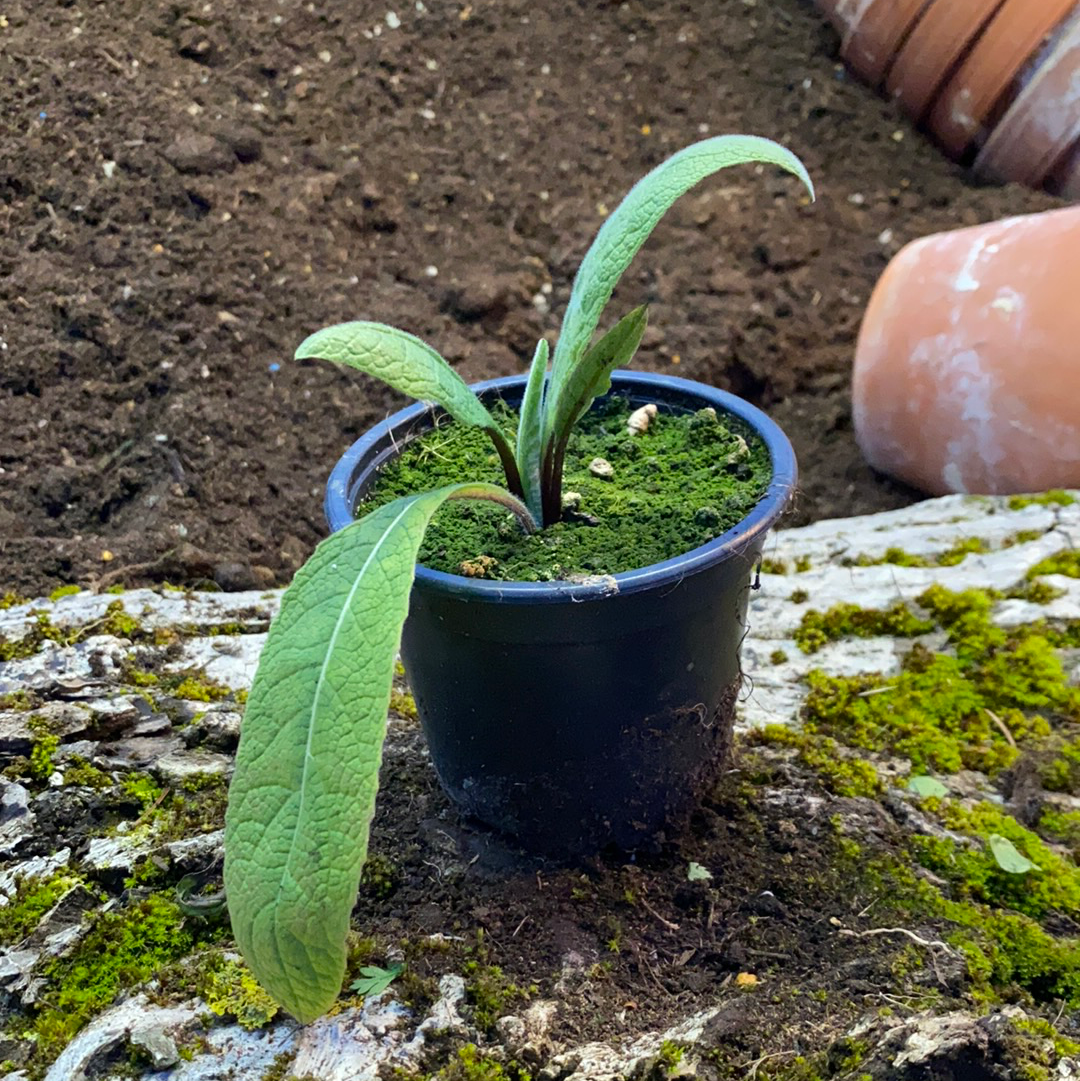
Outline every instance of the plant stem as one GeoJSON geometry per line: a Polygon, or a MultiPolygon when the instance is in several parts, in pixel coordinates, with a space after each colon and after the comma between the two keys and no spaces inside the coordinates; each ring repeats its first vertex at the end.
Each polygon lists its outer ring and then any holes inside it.
{"type": "Polygon", "coordinates": [[[502,432],[495,428],[485,428],[498,453],[507,483],[508,490],[517,497],[524,500],[525,494],[514,453],[502,432]]]}
{"type": "Polygon", "coordinates": [[[568,435],[554,445],[545,456],[541,476],[542,508],[542,526],[547,526],[557,521],[561,515],[561,493],[564,458],[568,435]]]}

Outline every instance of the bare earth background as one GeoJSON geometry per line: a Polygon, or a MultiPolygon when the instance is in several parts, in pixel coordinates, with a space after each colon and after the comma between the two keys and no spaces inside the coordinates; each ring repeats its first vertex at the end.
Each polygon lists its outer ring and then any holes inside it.
{"type": "Polygon", "coordinates": [[[596,228],[633,181],[668,154],[703,135],[743,130],[781,139],[804,158],[820,189],[817,205],[803,206],[791,181],[747,169],[721,174],[682,200],[632,267],[612,312],[649,300],[653,325],[637,366],[709,381],[764,405],[790,433],[802,463],[803,491],[791,522],[895,507],[914,497],[875,477],[861,462],[851,435],[847,386],[858,319],[875,279],[902,242],[934,230],[1053,205],[1052,199],[1018,189],[977,189],[837,64],[835,36],[809,3],[793,0],[664,0],[546,4],[513,0],[293,3],[13,0],[0,36],[0,587],[33,595],[70,581],[86,584],[216,581],[227,589],[286,581],[324,532],[320,506],[323,480],[343,447],[402,401],[366,377],[288,359],[300,339],[320,325],[355,317],[394,322],[430,340],[469,380],[521,372],[539,335],[556,331],[574,270],[596,228]]]}

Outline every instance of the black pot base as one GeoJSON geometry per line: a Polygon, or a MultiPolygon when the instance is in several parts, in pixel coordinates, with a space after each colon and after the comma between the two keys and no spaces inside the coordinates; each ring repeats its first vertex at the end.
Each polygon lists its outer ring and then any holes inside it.
{"type": "Polygon", "coordinates": [[[503,768],[488,777],[480,770],[449,772],[445,760],[437,770],[442,787],[465,816],[505,835],[508,843],[535,854],[564,859],[593,856],[605,850],[653,853],[684,830],[692,813],[715,786],[727,764],[731,750],[736,701],[741,681],[736,679],[726,690],[710,717],[698,702],[644,718],[637,728],[623,730],[606,755],[575,760],[543,752],[539,771],[530,770],[531,757],[523,753],[519,768],[509,775],[503,768]]]}

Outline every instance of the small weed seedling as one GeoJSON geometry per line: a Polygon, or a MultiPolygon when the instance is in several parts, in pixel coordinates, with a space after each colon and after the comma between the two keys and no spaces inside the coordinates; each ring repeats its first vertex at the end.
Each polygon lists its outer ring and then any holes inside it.
{"type": "Polygon", "coordinates": [[[579,268],[548,371],[548,343],[541,339],[535,350],[513,442],[455,371],[428,344],[397,328],[373,322],[351,322],[317,331],[298,348],[297,359],[322,358],[361,370],[418,399],[436,402],[459,424],[479,426],[491,437],[505,473],[506,488],[468,481],[396,499],[323,541],[293,579],[268,636],[247,705],[227,812],[225,881],[233,929],[243,957],[268,992],[303,1023],[326,1012],[339,993],[346,965],[346,937],[366,854],[395,663],[418,551],[430,518],[447,499],[484,499],[501,503],[528,532],[555,521],[560,514],[563,458],[572,427],[610,385],[610,372],[633,357],[646,327],[646,308],[633,309],[594,343],[589,345],[615,285],[670,204],[702,179],[727,166],[753,162],[780,166],[813,188],[801,162],[781,145],[753,136],[722,136],[691,145],[661,164],[636,184],[600,230],[579,268]]]}

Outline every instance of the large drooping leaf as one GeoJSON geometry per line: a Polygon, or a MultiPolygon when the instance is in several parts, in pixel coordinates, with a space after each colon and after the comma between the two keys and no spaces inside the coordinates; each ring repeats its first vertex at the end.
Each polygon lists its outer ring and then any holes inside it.
{"type": "Polygon", "coordinates": [[[391,502],[322,542],[285,592],[280,612],[270,629],[247,704],[226,815],[225,882],[232,927],[242,955],[263,987],[301,1022],[313,1021],[332,1005],[340,989],[346,961],[346,935],[366,854],[369,825],[374,808],[394,663],[407,610],[416,556],[431,515],[448,499],[481,498],[502,502],[531,527],[527,509],[502,489],[489,484],[458,484],[391,502]]]}
{"type": "Polygon", "coordinates": [[[439,404],[458,422],[498,430],[495,420],[464,381],[434,349],[422,340],[400,329],[376,322],[354,321],[323,328],[306,338],[295,352],[296,360],[319,358],[354,368],[376,377],[395,389],[414,398],[439,404]]]}
{"type": "Polygon", "coordinates": [[[547,341],[541,338],[536,347],[519,413],[519,420],[516,444],[516,458],[525,500],[535,519],[540,520],[542,514],[540,480],[542,420],[542,410],[549,349],[547,341]]]}
{"type": "Polygon", "coordinates": [[[567,380],[585,353],[603,311],[619,279],[663,215],[680,196],[710,174],[727,167],[751,162],[776,165],[798,176],[813,195],[813,186],[803,165],[794,154],[773,141],[755,136],[724,135],[697,142],[670,157],[638,181],[603,225],[578,269],[555,349],[545,403],[545,440],[550,439],[567,380]]]}

